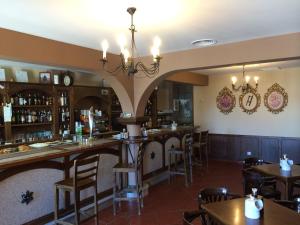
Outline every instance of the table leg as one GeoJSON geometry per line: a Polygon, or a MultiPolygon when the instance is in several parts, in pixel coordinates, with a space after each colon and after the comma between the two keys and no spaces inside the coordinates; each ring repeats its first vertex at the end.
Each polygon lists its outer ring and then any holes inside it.
{"type": "Polygon", "coordinates": [[[292,195],[291,197],[292,182],[288,181],[286,182],[285,191],[285,199],[287,200],[291,200],[292,195]]]}

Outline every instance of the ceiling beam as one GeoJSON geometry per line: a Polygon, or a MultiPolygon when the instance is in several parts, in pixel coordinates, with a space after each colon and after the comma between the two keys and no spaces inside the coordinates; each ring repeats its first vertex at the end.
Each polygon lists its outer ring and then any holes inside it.
{"type": "Polygon", "coordinates": [[[178,72],[176,73],[171,75],[166,78],[166,80],[176,82],[182,83],[189,84],[196,86],[208,86],[208,76],[197,73],[191,72],[178,72]]]}

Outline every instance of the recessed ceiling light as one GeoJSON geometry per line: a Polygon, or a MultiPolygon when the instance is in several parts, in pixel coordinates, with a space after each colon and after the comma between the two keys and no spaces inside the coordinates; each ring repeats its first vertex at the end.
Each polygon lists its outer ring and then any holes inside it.
{"type": "Polygon", "coordinates": [[[217,40],[211,39],[198,39],[200,40],[196,40],[192,42],[191,43],[191,44],[197,47],[205,47],[215,45],[217,42],[217,40]]]}

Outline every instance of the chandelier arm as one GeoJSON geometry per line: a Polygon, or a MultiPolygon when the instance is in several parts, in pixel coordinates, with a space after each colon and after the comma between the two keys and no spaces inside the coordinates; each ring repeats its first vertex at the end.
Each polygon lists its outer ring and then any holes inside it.
{"type": "Polygon", "coordinates": [[[159,66],[158,68],[157,64],[152,64],[152,67],[151,68],[147,68],[143,63],[139,61],[136,65],[135,68],[137,71],[141,71],[145,73],[145,75],[149,77],[153,77],[159,70],[159,66]]]}

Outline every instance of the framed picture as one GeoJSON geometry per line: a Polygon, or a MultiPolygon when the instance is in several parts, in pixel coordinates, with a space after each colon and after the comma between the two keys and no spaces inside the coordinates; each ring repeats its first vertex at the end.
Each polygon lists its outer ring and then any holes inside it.
{"type": "Polygon", "coordinates": [[[1,67],[0,72],[0,81],[6,81],[6,78],[5,69],[2,69],[1,67]]]}
{"type": "Polygon", "coordinates": [[[51,83],[51,73],[49,72],[41,72],[40,71],[39,76],[40,83],[48,84],[51,83]]]}
{"type": "Polygon", "coordinates": [[[243,111],[250,115],[257,111],[257,110],[261,103],[261,97],[259,93],[257,93],[257,92],[254,88],[250,88],[250,89],[246,91],[242,94],[240,95],[239,100],[240,107],[244,110],[243,111]]]}
{"type": "Polygon", "coordinates": [[[218,108],[220,111],[221,112],[225,114],[230,114],[228,113],[232,112],[232,111],[236,104],[236,99],[232,92],[229,88],[225,87],[224,87],[219,93],[216,99],[216,103],[218,108]]]}
{"type": "Polygon", "coordinates": [[[264,96],[264,103],[268,110],[269,111],[274,114],[277,114],[283,111],[283,109],[287,106],[288,100],[288,95],[284,88],[282,88],[279,84],[275,83],[268,89],[264,96]]]}

